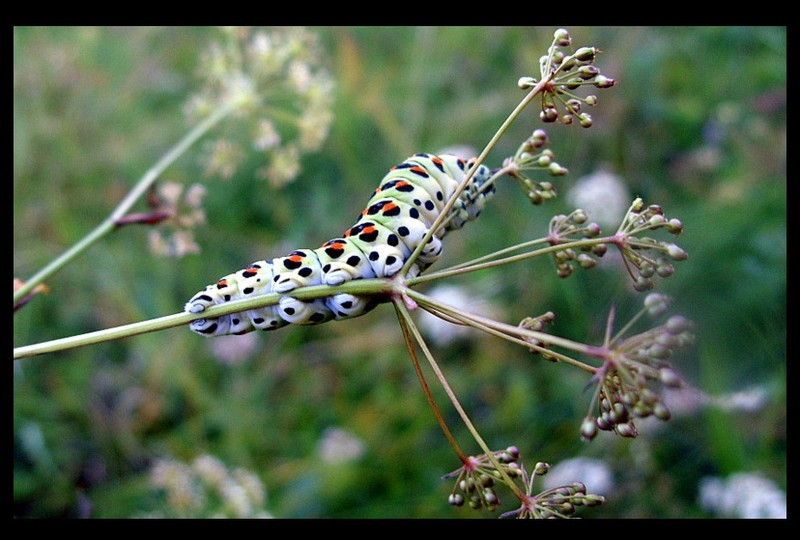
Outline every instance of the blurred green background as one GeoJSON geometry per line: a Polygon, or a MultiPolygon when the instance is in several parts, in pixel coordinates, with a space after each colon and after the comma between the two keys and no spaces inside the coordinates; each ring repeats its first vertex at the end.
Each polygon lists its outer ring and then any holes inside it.
{"type": "MultiPolygon", "coordinates": [[[[599,92],[593,127],[546,125],[557,160],[571,171],[556,183],[563,194],[582,177],[604,169],[621,177],[628,191],[683,221],[686,233],[677,241],[691,256],[657,289],[673,297],[673,309],[695,321],[696,347],[674,359],[674,365],[697,390],[675,396],[671,422],[641,421],[639,438],[629,440],[602,433],[591,444],[580,441],[578,427],[589,406],[586,375],[480,333],[435,345],[433,350],[467,411],[493,449],[517,444],[528,466],[586,456],[603,465],[612,479],[605,506],[580,513],[584,517],[709,517],[719,515],[701,503],[700,486],[709,477],[724,479],[737,472],[755,472],[786,490],[786,29],[781,27],[571,27],[574,44],[600,47],[598,67],[619,85],[599,92]]],[[[493,517],[516,506],[507,491],[494,514],[448,506],[449,483],[440,477],[459,466],[426,403],[389,305],[364,317],[315,327],[291,327],[272,333],[208,340],[181,328],[14,362],[14,517],[95,517],[253,515],[284,517],[493,517]],[[232,503],[243,470],[260,481],[262,496],[250,495],[248,511],[232,503]],[[198,457],[214,463],[227,488],[203,484],[198,457]],[[177,481],[158,480],[157,465],[168,463],[177,481]]],[[[524,94],[516,86],[519,76],[538,76],[538,57],[546,51],[555,27],[311,27],[322,45],[319,60],[335,81],[331,133],[319,151],[303,154],[298,178],[279,189],[255,176],[263,158],[246,142],[240,146],[246,158],[227,181],[204,174],[208,143],[222,133],[247,141],[240,119],[211,133],[164,173],[163,181],[204,184],[206,223],[191,231],[202,252],[179,258],[151,254],[147,226],[128,226],[100,242],[47,281],[50,290],[14,314],[15,347],[176,313],[198,289],[252,261],[318,245],[349,227],[386,170],[413,153],[466,144],[479,152],[524,94]]],[[[14,277],[25,279],[88,233],[112,210],[139,177],[191,127],[182,111],[203,83],[197,75],[208,69],[201,54],[221,33],[211,27],[27,27],[14,29],[14,277]]],[[[621,322],[642,305],[619,263],[558,279],[551,260],[544,258],[450,280],[510,324],[551,309],[556,315],[555,334],[600,344],[607,311],[614,304],[621,322]]],[[[550,216],[570,209],[567,197],[533,208],[511,181],[504,181],[479,221],[447,237],[440,267],[545,234],[550,216]]],[[[489,156],[488,165],[499,166],[540,123],[535,105],[523,114],[489,156]]],[[[465,451],[479,453],[431,375],[430,384],[465,451]]]]}

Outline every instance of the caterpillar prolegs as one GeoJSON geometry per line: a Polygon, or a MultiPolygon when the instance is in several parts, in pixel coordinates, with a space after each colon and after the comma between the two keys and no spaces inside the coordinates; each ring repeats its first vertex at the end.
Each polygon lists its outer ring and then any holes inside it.
{"type": "MultiPolygon", "coordinates": [[[[288,294],[297,288],[315,285],[339,285],[350,280],[394,276],[423,239],[453,193],[474,163],[474,159],[467,161],[451,155],[435,155],[420,153],[410,157],[387,173],[354,224],[340,237],[329,240],[317,249],[298,249],[283,257],[258,261],[239,271],[225,276],[196,294],[185,306],[185,311],[198,314],[211,306],[235,300],[273,293],[283,294],[275,305],[219,317],[194,320],[189,326],[193,331],[208,336],[246,333],[255,329],[272,330],[290,324],[316,324],[335,319],[344,319],[359,316],[373,309],[379,302],[377,298],[342,293],[304,302],[288,294]]],[[[493,185],[484,186],[493,172],[481,164],[449,212],[446,224],[431,237],[408,273],[409,277],[418,275],[437,260],[442,252],[441,238],[449,231],[461,228],[466,222],[477,218],[494,189],[493,185]]]]}

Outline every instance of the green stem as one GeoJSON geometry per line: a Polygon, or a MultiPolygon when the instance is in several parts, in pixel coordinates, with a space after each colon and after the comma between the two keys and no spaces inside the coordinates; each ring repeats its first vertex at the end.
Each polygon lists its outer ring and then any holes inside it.
{"type": "Polygon", "coordinates": [[[459,309],[437,301],[420,292],[408,289],[405,294],[425,309],[435,314],[442,313],[453,319],[485,332],[528,348],[534,348],[559,360],[594,374],[596,368],[569,357],[548,349],[537,348],[523,338],[533,339],[550,345],[564,348],[582,354],[596,358],[604,359],[608,351],[603,347],[595,347],[549,334],[519,327],[500,322],[489,318],[474,314],[469,314],[459,309]]]}
{"type": "MultiPolygon", "coordinates": [[[[477,430],[469,418],[434,358],[418,329],[411,319],[408,309],[402,301],[396,301],[395,306],[398,311],[409,324],[409,328],[428,361],[448,397],[464,423],[481,449],[504,479],[506,483],[515,493],[519,497],[523,497],[524,495],[513,481],[507,474],[477,430]]],[[[463,453],[458,455],[464,463],[463,453]]]]}
{"type": "Polygon", "coordinates": [[[484,148],[476,160],[475,166],[460,183],[426,234],[406,262],[401,271],[401,275],[406,275],[426,244],[444,222],[459,196],[464,190],[478,166],[484,162],[489,153],[528,104],[544,89],[550,78],[546,78],[536,84],[509,115],[484,148]]]}
{"type": "MultiPolygon", "coordinates": [[[[232,313],[236,313],[276,304],[280,298],[281,294],[273,293],[247,299],[228,302],[210,307],[203,312],[196,314],[183,312],[149,320],[88,333],[15,348],[14,359],[18,359],[42,354],[55,352],[92,344],[109,341],[184,325],[197,318],[213,318],[232,313]]],[[[321,285],[305,287],[291,292],[291,296],[304,300],[326,297],[341,292],[362,295],[386,295],[393,291],[396,286],[391,279],[366,279],[351,281],[335,287],[321,285]]]]}
{"type": "Polygon", "coordinates": [[[495,257],[508,252],[518,250],[547,240],[538,239],[504,249],[481,257],[470,262],[459,264],[453,267],[408,279],[408,285],[411,286],[426,282],[503,265],[567,249],[578,249],[585,247],[602,244],[614,243],[616,237],[604,237],[571,241],[558,244],[512,256],[491,260],[495,257]]]}
{"type": "Polygon", "coordinates": [[[129,193],[103,222],[77,243],[43,268],[28,280],[21,288],[14,292],[14,300],[15,304],[32,290],[36,286],[48,278],[97,241],[116,229],[116,221],[125,215],[133,205],[149,188],[162,173],[169,166],[203,135],[239,106],[239,101],[230,101],[222,106],[192,129],[173,147],[158,160],[141,178],[129,193]]]}
{"type": "Polygon", "coordinates": [[[435,401],[422,371],[420,363],[412,342],[410,326],[413,325],[413,321],[408,316],[408,309],[401,309],[402,301],[394,300],[394,306],[414,368],[426,397],[443,432],[461,461],[465,465],[468,461],[468,457],[461,449],[452,433],[449,429],[435,401]]]}

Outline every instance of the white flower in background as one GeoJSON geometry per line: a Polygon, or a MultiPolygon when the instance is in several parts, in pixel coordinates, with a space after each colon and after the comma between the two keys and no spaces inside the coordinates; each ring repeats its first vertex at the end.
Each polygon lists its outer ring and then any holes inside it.
{"type": "Polygon", "coordinates": [[[240,135],[243,131],[252,133],[251,146],[262,154],[255,159],[266,164],[257,171],[256,177],[267,179],[276,188],[295,179],[300,171],[300,160],[304,154],[318,150],[326,139],[333,120],[334,80],[326,67],[325,51],[318,37],[313,31],[300,27],[275,27],[267,28],[231,26],[221,28],[202,56],[200,76],[202,80],[202,87],[188,99],[185,108],[187,116],[194,121],[201,120],[226,103],[239,104],[235,117],[238,121],[224,124],[218,139],[208,144],[206,154],[206,175],[225,179],[232,178],[247,160],[253,157],[240,135]],[[239,123],[246,123],[244,131],[239,123]]]}
{"type": "MultiPolygon", "coordinates": [[[[477,296],[475,291],[483,288],[479,287],[467,288],[462,286],[448,285],[441,285],[431,289],[427,294],[436,300],[471,313],[494,318],[498,318],[498,310],[487,299],[477,296]]],[[[469,339],[479,334],[473,328],[444,320],[423,310],[419,316],[419,325],[424,334],[437,346],[445,346],[455,341],[469,339]]]]}
{"type": "Polygon", "coordinates": [[[717,477],[705,477],[700,481],[699,496],[701,506],[707,511],[713,514],[724,517],[747,518],[786,518],[786,494],[779,488],[777,484],[758,473],[741,472],[732,475],[725,479],[717,477]]]}
{"type": "Polygon", "coordinates": [[[323,461],[327,463],[339,463],[356,460],[364,454],[365,450],[365,445],[363,441],[355,435],[348,431],[340,428],[331,427],[326,429],[323,433],[318,445],[318,450],[323,461]]]}
{"type": "Polygon", "coordinates": [[[623,179],[619,176],[605,170],[600,170],[594,173],[579,178],[566,194],[566,199],[570,204],[587,212],[590,220],[596,222],[607,232],[613,232],[618,226],[632,202],[631,196],[623,179]]]}
{"type": "Polygon", "coordinates": [[[214,357],[223,364],[230,366],[239,365],[246,361],[258,347],[260,342],[256,333],[253,332],[239,336],[220,336],[210,344],[211,350],[214,357]]]}
{"type": "Polygon", "coordinates": [[[197,457],[190,465],[172,458],[157,459],[150,470],[149,476],[151,484],[156,489],[165,493],[166,503],[158,511],[147,515],[153,518],[165,517],[196,518],[216,517],[249,518],[267,518],[272,516],[263,508],[266,501],[266,489],[256,474],[238,467],[232,471],[219,459],[212,455],[204,454],[197,457]]]}
{"type": "Polygon", "coordinates": [[[547,489],[553,489],[563,485],[569,485],[576,481],[582,482],[586,487],[586,492],[605,496],[609,495],[613,489],[614,485],[612,474],[606,463],[600,460],[582,457],[578,457],[559,462],[552,466],[547,474],[542,477],[543,486],[547,489]]]}

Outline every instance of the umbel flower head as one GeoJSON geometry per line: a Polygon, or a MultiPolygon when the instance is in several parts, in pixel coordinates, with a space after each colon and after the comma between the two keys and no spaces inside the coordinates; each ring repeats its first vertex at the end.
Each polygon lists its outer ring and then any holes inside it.
{"type": "MultiPolygon", "coordinates": [[[[594,439],[599,430],[612,431],[623,437],[636,437],[638,433],[634,419],[652,416],[665,421],[670,419],[671,414],[654,387],[659,384],[670,387],[680,387],[684,382],[668,362],[674,350],[687,347],[693,343],[693,337],[690,332],[691,323],[682,316],[672,316],[662,325],[618,341],[612,340],[605,346],[604,363],[596,371],[590,382],[596,386],[590,410],[581,426],[581,437],[586,440],[594,439]]],[[[669,301],[663,295],[652,293],[646,298],[644,310],[653,313],[663,313],[669,301]]]]}
{"type": "Polygon", "coordinates": [[[546,123],[560,122],[569,125],[577,121],[582,127],[589,128],[593,123],[592,116],[582,110],[584,105],[593,106],[598,102],[596,95],[581,97],[573,92],[577,89],[586,85],[601,89],[609,88],[615,85],[615,80],[601,74],[599,68],[594,65],[595,59],[601,51],[593,47],[581,47],[572,52],[571,36],[566,29],[561,28],[555,31],[553,41],[546,54],[539,59],[540,77],[539,81],[532,77],[524,77],[519,80],[518,84],[521,89],[530,89],[540,81],[547,81],[542,96],[540,119],[546,123]]]}
{"type": "Polygon", "coordinates": [[[467,458],[464,465],[459,469],[445,476],[445,478],[456,478],[453,490],[449,496],[450,505],[461,507],[467,502],[471,509],[482,509],[495,510],[500,501],[494,488],[504,484],[514,492],[521,502],[521,506],[516,510],[504,513],[499,517],[536,518],[572,518],[578,507],[585,506],[590,507],[602,504],[605,499],[601,496],[587,493],[585,485],[580,482],[548,489],[540,493],[534,494],[534,484],[537,477],[546,474],[550,468],[549,464],[541,462],[535,464],[532,474],[527,471],[516,446],[511,446],[503,450],[493,452],[491,456],[484,454],[467,458]]]}
{"type": "Polygon", "coordinates": [[[301,27],[270,28],[238,27],[221,27],[221,39],[211,43],[203,56],[200,75],[203,80],[202,88],[190,98],[185,108],[187,115],[194,120],[206,117],[219,107],[232,102],[237,105],[237,116],[249,125],[247,130],[231,125],[230,134],[208,144],[206,170],[208,175],[229,179],[254,149],[266,157],[266,165],[256,173],[277,187],[294,179],[300,171],[300,159],[304,153],[318,150],[327,137],[332,120],[333,78],[325,68],[319,42],[315,34],[301,27]],[[242,132],[248,133],[248,141],[234,135],[242,132]]]}

